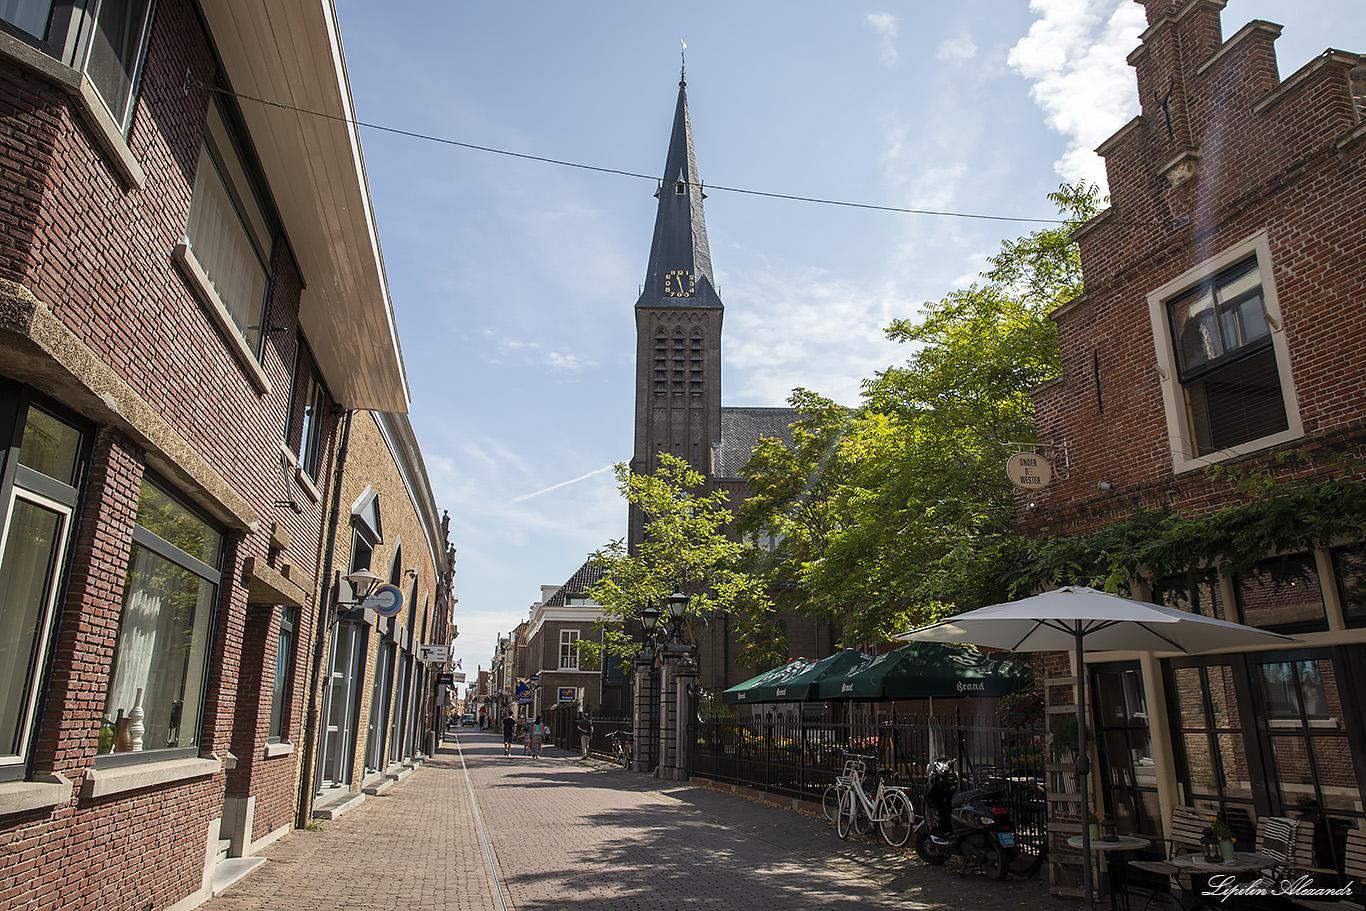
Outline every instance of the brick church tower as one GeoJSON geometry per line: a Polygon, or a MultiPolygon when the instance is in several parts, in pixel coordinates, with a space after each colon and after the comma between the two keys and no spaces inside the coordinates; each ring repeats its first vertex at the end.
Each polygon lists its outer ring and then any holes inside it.
{"type": "MultiPolygon", "coordinates": [[[[713,450],[721,441],[721,335],[723,307],[715,287],[703,212],[704,194],[695,159],[686,94],[686,82],[681,80],[663,177],[657,191],[658,211],[643,290],[635,306],[637,333],[635,427],[631,472],[648,474],[658,466],[658,454],[664,451],[683,459],[707,476],[709,489],[716,474],[713,450]]],[[[643,539],[643,516],[633,507],[629,518],[628,545],[634,549],[643,539]]]]}

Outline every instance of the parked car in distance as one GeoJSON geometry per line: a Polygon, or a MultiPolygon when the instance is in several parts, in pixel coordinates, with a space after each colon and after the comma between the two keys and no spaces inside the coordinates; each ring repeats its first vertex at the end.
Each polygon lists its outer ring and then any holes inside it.
{"type": "Polygon", "coordinates": [[[465,713],[462,718],[462,725],[473,726],[476,724],[476,716],[472,713],[465,713]]]}

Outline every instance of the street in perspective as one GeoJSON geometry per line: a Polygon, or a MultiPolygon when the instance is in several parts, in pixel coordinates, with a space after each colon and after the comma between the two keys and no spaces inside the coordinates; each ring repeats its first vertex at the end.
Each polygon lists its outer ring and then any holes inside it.
{"type": "Polygon", "coordinates": [[[1059,910],[1075,904],[1049,895],[1046,884],[1018,879],[998,882],[930,866],[867,838],[841,842],[818,808],[801,811],[726,791],[633,774],[597,755],[582,761],[577,750],[548,749],[535,761],[519,747],[505,758],[500,734],[464,728],[447,735],[437,753],[393,790],[315,831],[300,831],[264,852],[266,863],[250,876],[201,907],[213,911],[284,908],[337,909],[409,908],[479,910],[581,908],[615,910],[712,908],[783,909],[865,908],[914,909],[941,907],[1059,910]]]}
{"type": "Polygon", "coordinates": [[[800,0],[691,0],[687,4],[365,0],[0,0],[0,911],[679,909],[912,909],[916,911],[1363,911],[1366,839],[1366,23],[1362,0],[995,0],[861,5],[800,0]]]}

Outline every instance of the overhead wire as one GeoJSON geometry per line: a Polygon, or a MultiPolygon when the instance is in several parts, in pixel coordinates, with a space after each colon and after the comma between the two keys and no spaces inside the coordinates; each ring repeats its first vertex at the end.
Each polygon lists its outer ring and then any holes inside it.
{"type": "MultiPolygon", "coordinates": [[[[586,164],[481,145],[313,110],[212,85],[190,77],[186,80],[185,87],[202,87],[212,92],[280,109],[343,123],[362,128],[409,138],[507,157],[538,162],[569,168],[651,181],[660,183],[660,176],[602,166],[586,164]]],[[[1066,219],[1010,216],[910,208],[765,191],[724,185],[702,184],[703,190],[723,192],[831,206],[904,214],[992,221],[1055,225],[1066,225],[1066,219]]],[[[1172,227],[1168,222],[1113,222],[1127,226],[1172,227]]]]}

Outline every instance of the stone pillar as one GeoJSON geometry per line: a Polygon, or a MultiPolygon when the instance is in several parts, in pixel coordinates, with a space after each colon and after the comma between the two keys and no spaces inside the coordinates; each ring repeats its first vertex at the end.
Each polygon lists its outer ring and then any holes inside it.
{"type": "Polygon", "coordinates": [[[682,780],[687,778],[687,736],[691,699],[688,686],[694,683],[698,673],[692,662],[692,647],[672,644],[663,648],[660,688],[659,736],[660,740],[660,779],[682,780]]]}
{"type": "Polygon", "coordinates": [[[694,702],[699,672],[695,665],[690,661],[679,666],[676,672],[675,724],[676,760],[676,780],[688,781],[693,749],[695,745],[696,732],[692,728],[695,713],[694,702]]]}
{"type": "Polygon", "coordinates": [[[669,649],[665,647],[660,675],[658,723],[659,733],[659,768],[658,777],[671,780],[676,777],[677,755],[676,749],[677,697],[678,665],[676,656],[669,654],[669,649]]]}
{"type": "Polygon", "coordinates": [[[634,771],[653,772],[656,764],[658,740],[658,694],[654,672],[654,651],[644,650],[634,660],[634,687],[635,697],[633,711],[634,740],[633,767],[634,771]]]}

